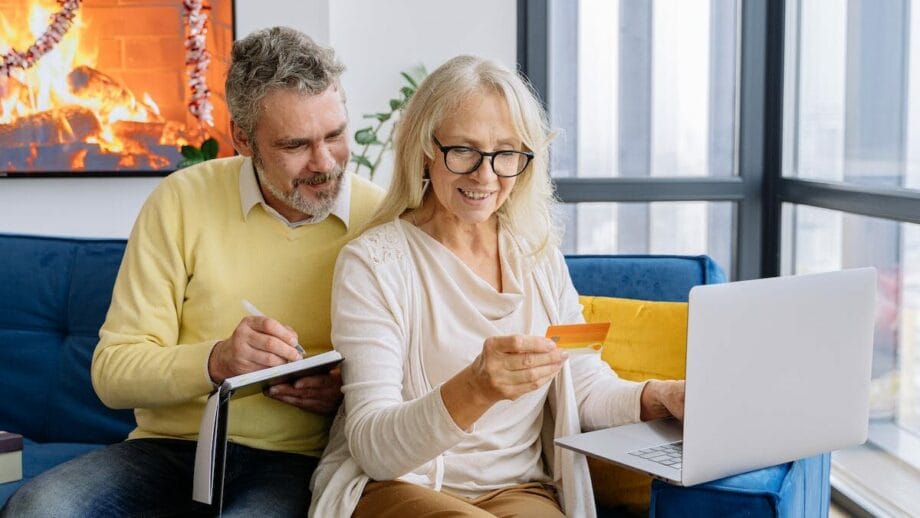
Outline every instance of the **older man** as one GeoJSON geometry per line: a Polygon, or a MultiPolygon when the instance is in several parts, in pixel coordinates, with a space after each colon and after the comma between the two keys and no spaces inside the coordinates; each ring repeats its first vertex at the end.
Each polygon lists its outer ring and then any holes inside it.
{"type": "MultiPolygon", "coordinates": [[[[98,450],[55,468],[20,489],[8,502],[3,515],[131,516],[192,514],[208,510],[191,500],[195,442],[206,396],[227,377],[296,360],[298,340],[311,353],[330,349],[330,296],[333,266],[338,253],[372,215],[382,196],[378,187],[343,172],[349,156],[345,97],[339,79],[344,69],[332,52],[291,28],[272,28],[255,33],[234,44],[226,86],[233,142],[242,157],[210,161],[176,173],[163,180],[144,205],[131,234],[93,360],[92,381],[102,401],[112,408],[134,408],[137,424],[128,441],[98,450]],[[246,316],[240,300],[248,299],[274,318],[246,316]]],[[[341,400],[341,379],[336,372],[274,387],[269,395],[236,400],[232,404],[224,498],[224,514],[244,516],[305,516],[310,499],[308,482],[326,443],[329,419],[341,400]]]]}

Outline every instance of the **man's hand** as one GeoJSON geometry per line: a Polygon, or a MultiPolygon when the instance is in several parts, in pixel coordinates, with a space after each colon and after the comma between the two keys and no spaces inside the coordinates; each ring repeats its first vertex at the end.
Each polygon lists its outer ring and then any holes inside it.
{"type": "Polygon", "coordinates": [[[307,411],[327,415],[335,413],[343,397],[341,390],[342,381],[340,368],[336,367],[327,374],[307,376],[301,378],[290,384],[281,384],[273,386],[266,392],[267,396],[292,405],[307,411]]]}
{"type": "Polygon", "coordinates": [[[640,420],[645,421],[672,416],[683,421],[685,392],[685,381],[669,380],[665,381],[657,380],[650,380],[645,386],[640,397],[640,420]]]}
{"type": "Polygon", "coordinates": [[[293,330],[270,318],[258,316],[247,316],[240,321],[230,338],[217,343],[212,350],[208,362],[208,372],[213,382],[218,383],[229,377],[298,360],[302,358],[293,345],[297,343],[297,335],[293,330]]]}

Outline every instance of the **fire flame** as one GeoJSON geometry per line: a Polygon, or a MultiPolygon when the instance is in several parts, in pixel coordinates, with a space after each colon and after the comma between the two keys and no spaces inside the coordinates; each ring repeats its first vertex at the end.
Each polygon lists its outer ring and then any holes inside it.
{"type": "MultiPolygon", "coordinates": [[[[77,14],[69,31],[54,48],[26,70],[15,69],[10,77],[0,77],[0,139],[14,141],[20,137],[22,147],[29,146],[34,156],[34,138],[27,138],[33,128],[41,128],[41,135],[50,136],[52,143],[70,143],[77,142],[98,145],[102,152],[135,155],[118,159],[119,167],[135,167],[139,157],[155,168],[169,167],[169,161],[150,150],[151,145],[179,146],[190,139],[184,123],[164,120],[156,101],[146,92],[138,97],[122,83],[97,69],[98,48],[84,48],[94,45],[92,38],[83,39],[91,25],[82,18],[82,8],[77,14]],[[17,128],[24,128],[19,134],[17,128]]],[[[57,4],[52,0],[32,1],[28,15],[28,30],[24,30],[22,21],[13,24],[0,13],[0,55],[11,48],[22,50],[29,47],[46,29],[57,4]]],[[[73,169],[83,169],[86,150],[74,152],[70,159],[73,169]]]]}

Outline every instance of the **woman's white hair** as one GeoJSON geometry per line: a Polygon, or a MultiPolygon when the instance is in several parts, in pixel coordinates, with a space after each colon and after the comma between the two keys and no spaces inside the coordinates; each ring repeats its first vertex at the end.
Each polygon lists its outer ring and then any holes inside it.
{"type": "Polygon", "coordinates": [[[462,55],[449,60],[425,78],[405,108],[398,123],[394,139],[395,157],[394,172],[388,192],[380,208],[366,228],[389,222],[420,207],[424,196],[435,196],[432,189],[423,194],[423,181],[427,166],[435,157],[434,134],[444,120],[453,114],[470,95],[497,94],[505,100],[516,132],[526,149],[534,153],[535,157],[525,171],[519,175],[510,195],[497,212],[500,224],[509,230],[527,254],[538,256],[560,243],[560,232],[555,216],[557,203],[548,169],[550,135],[545,111],[529,83],[516,73],[493,61],[477,57],[462,55]]]}

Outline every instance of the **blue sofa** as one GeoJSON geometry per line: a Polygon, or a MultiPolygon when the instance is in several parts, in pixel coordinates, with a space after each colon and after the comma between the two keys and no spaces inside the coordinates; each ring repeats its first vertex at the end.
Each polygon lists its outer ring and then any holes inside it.
{"type": "MultiPolygon", "coordinates": [[[[94,449],[124,439],[135,423],[131,411],[115,411],[102,406],[91,386],[89,368],[98,333],[110,301],[111,291],[124,249],[123,240],[89,240],[7,235],[0,234],[0,396],[0,429],[24,435],[23,481],[0,484],[0,507],[23,482],[56,465],[94,449]]],[[[826,516],[829,498],[829,455],[822,455],[690,488],[679,488],[656,482],[653,486],[650,514],[655,517],[718,515],[769,516],[826,516]]],[[[692,285],[725,281],[721,270],[707,257],[649,256],[575,256],[567,258],[576,289],[582,294],[658,300],[685,301],[692,285]]]]}

